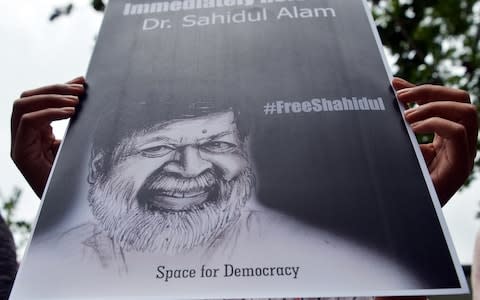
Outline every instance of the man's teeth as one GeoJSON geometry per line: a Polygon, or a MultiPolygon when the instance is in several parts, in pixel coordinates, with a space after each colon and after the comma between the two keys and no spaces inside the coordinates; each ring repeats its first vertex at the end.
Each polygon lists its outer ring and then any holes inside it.
{"type": "Polygon", "coordinates": [[[164,194],[171,197],[180,198],[189,198],[197,196],[202,194],[206,192],[204,191],[185,192],[169,191],[164,191],[163,194],[164,194]]]}

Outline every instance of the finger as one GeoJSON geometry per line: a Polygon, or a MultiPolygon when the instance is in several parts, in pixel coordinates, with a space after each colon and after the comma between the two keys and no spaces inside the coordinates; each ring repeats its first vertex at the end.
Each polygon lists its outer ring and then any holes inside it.
{"type": "Polygon", "coordinates": [[[40,131],[40,134],[42,138],[42,142],[41,145],[42,149],[41,152],[47,160],[53,163],[56,153],[56,151],[54,151],[56,141],[51,125],[48,125],[43,127],[40,131]],[[50,142],[45,142],[48,141],[50,142]]]}
{"type": "Polygon", "coordinates": [[[56,139],[53,143],[52,146],[52,150],[54,158],[58,152],[59,146],[60,148],[61,140],[56,139]]]}
{"type": "Polygon", "coordinates": [[[82,76],[78,76],[80,77],[77,77],[67,82],[67,84],[82,84],[82,85],[86,83],[85,78],[82,76]]]}
{"type": "Polygon", "coordinates": [[[473,168],[473,160],[467,146],[468,144],[465,128],[461,124],[437,117],[434,117],[412,124],[413,131],[417,133],[435,133],[433,144],[433,148],[437,151],[428,166],[431,177],[441,204],[444,205],[463,183],[473,168]]]}
{"type": "Polygon", "coordinates": [[[61,120],[72,116],[75,111],[75,107],[65,107],[63,108],[49,108],[39,111],[37,111],[25,114],[21,117],[19,128],[22,126],[25,126],[38,128],[44,125],[49,124],[54,121],[61,120]]]}
{"type": "Polygon", "coordinates": [[[79,100],[77,96],[65,95],[52,95],[49,94],[45,95],[37,95],[23,98],[19,99],[14,102],[11,120],[11,128],[12,140],[14,140],[21,116],[28,113],[45,109],[49,108],[53,108],[72,107],[78,104],[79,100]]]}
{"type": "Polygon", "coordinates": [[[83,94],[85,91],[84,85],[77,83],[70,83],[68,84],[58,84],[46,86],[31,90],[23,92],[20,97],[22,98],[36,95],[45,94],[51,94],[70,95],[74,95],[78,96],[83,94]]]}
{"type": "Polygon", "coordinates": [[[412,130],[416,133],[434,133],[441,137],[445,138],[448,142],[445,144],[448,157],[452,164],[460,168],[464,167],[470,169],[473,164],[469,158],[467,163],[464,157],[472,157],[468,145],[468,140],[465,127],[461,124],[437,117],[433,117],[411,124],[412,130]]]}
{"type": "Polygon", "coordinates": [[[420,104],[436,101],[453,101],[457,102],[470,103],[470,98],[468,93],[462,90],[455,89],[442,86],[432,85],[422,85],[414,87],[405,88],[397,92],[397,96],[400,102],[406,103],[410,103],[414,102],[420,104]]]}
{"type": "Polygon", "coordinates": [[[449,120],[438,117],[432,117],[427,119],[416,122],[411,124],[412,129],[416,133],[420,133],[424,134],[431,133],[435,133],[447,139],[461,137],[466,140],[466,130],[463,125],[449,120]]]}
{"type": "Polygon", "coordinates": [[[38,130],[54,121],[59,120],[65,119],[74,115],[75,109],[74,107],[65,107],[63,108],[49,108],[44,110],[28,113],[23,115],[20,120],[15,141],[22,139],[29,132],[31,128],[38,130]]]}
{"type": "Polygon", "coordinates": [[[395,90],[398,91],[407,88],[413,87],[415,86],[414,84],[407,81],[401,78],[397,77],[396,77],[392,80],[392,84],[395,90]]]}
{"type": "MultiPolygon", "coordinates": [[[[407,88],[414,87],[415,85],[401,78],[397,77],[396,77],[392,80],[392,84],[394,88],[397,92],[407,88]]],[[[408,105],[404,103],[403,107],[406,109],[408,109],[408,105]]]]}
{"type": "Polygon", "coordinates": [[[432,144],[421,144],[420,146],[419,144],[423,157],[428,167],[432,161],[435,157],[436,153],[435,154],[435,150],[432,144]]]}
{"type": "Polygon", "coordinates": [[[405,118],[410,124],[434,117],[438,117],[461,124],[466,130],[469,151],[474,158],[476,151],[476,147],[478,128],[476,107],[470,104],[447,101],[443,101],[439,102],[432,102],[410,109],[405,112],[405,118]]]}
{"type": "Polygon", "coordinates": [[[450,101],[442,101],[438,102],[431,102],[405,111],[405,118],[410,122],[414,122],[431,117],[436,116],[444,118],[449,120],[454,121],[468,120],[469,123],[476,123],[476,109],[474,105],[469,104],[450,101]]]}
{"type": "Polygon", "coordinates": [[[64,108],[50,108],[43,110],[24,114],[21,118],[15,138],[12,142],[12,158],[13,156],[15,161],[17,156],[16,149],[27,149],[29,145],[33,144],[38,137],[35,133],[42,129],[43,127],[47,126],[52,122],[58,120],[65,119],[70,117],[75,113],[75,108],[71,107],[66,107],[64,108]]]}

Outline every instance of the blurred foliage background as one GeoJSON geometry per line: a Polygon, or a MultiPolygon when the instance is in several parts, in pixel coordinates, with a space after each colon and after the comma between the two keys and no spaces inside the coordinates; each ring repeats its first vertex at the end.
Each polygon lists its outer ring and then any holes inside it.
{"type": "MultiPolygon", "coordinates": [[[[23,251],[30,235],[31,230],[32,226],[30,222],[19,217],[18,206],[21,196],[22,192],[19,188],[15,187],[8,196],[4,195],[0,190],[0,210],[2,213],[0,216],[0,222],[6,224],[12,233],[17,250],[23,251]]],[[[3,232],[0,234],[4,234],[3,232]]]]}
{"type": "MultiPolygon", "coordinates": [[[[470,93],[471,99],[477,108],[477,113],[480,112],[479,95],[480,85],[480,1],[476,0],[408,1],[393,0],[395,1],[371,0],[371,6],[373,15],[384,46],[394,58],[395,62],[394,74],[415,83],[428,83],[445,85],[462,89],[470,93]]],[[[431,137],[423,136],[418,138],[420,142],[428,142],[431,137]]],[[[475,170],[478,171],[480,164],[480,160],[477,154],[475,170]]],[[[473,172],[466,184],[470,183],[476,172],[473,172]]],[[[477,141],[477,150],[480,150],[480,143],[477,141]]]]}

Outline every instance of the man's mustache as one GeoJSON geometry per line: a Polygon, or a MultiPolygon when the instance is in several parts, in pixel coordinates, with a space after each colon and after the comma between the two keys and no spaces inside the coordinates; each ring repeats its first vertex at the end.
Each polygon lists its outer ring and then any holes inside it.
{"type": "Polygon", "coordinates": [[[201,192],[214,186],[218,183],[218,177],[214,174],[212,170],[207,170],[202,173],[194,177],[185,177],[178,174],[167,172],[163,172],[155,176],[155,175],[150,177],[145,184],[145,187],[149,190],[160,192],[164,191],[171,193],[173,192],[182,193],[201,192]]]}

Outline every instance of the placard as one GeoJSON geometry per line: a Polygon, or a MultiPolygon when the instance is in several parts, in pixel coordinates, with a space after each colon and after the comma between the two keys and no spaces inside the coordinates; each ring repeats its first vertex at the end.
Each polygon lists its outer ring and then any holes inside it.
{"type": "Polygon", "coordinates": [[[466,283],[449,238],[434,189],[414,137],[405,122],[391,86],[378,38],[365,2],[353,0],[200,0],[148,1],[110,0],[87,75],[88,89],[65,138],[48,184],[32,239],[18,275],[11,299],[164,299],[265,298],[398,295],[425,295],[466,292],[466,283]]]}

